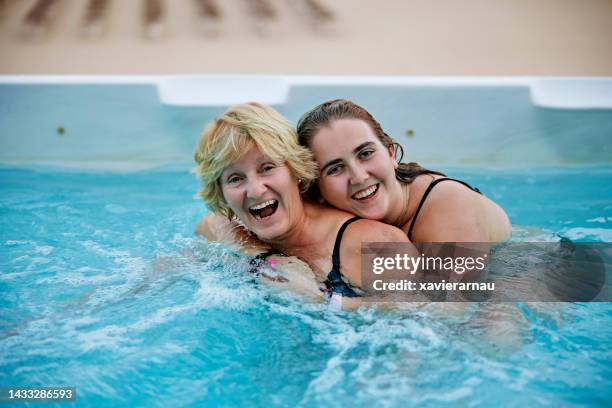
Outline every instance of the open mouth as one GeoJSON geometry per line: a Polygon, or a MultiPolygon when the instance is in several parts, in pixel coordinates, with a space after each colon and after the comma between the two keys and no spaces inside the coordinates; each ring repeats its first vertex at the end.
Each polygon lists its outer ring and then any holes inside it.
{"type": "Polygon", "coordinates": [[[360,200],[364,200],[369,198],[375,195],[379,188],[380,184],[381,183],[377,183],[377,184],[371,186],[365,189],[359,191],[351,196],[353,199],[360,200]]]}
{"type": "Polygon", "coordinates": [[[256,205],[249,208],[249,212],[252,214],[255,219],[260,220],[272,216],[276,211],[278,207],[278,201],[272,199],[256,205]]]}

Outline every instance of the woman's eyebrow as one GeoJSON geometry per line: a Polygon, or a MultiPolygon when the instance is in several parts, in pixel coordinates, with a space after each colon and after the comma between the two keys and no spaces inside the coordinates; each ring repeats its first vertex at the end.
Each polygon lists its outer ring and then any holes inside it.
{"type": "Polygon", "coordinates": [[[233,175],[239,173],[233,169],[229,170],[231,171],[223,171],[220,177],[222,179],[226,179],[233,175]]]}
{"type": "MultiPolygon", "coordinates": [[[[359,151],[366,147],[375,145],[374,144],[374,143],[370,141],[363,143],[359,145],[353,150],[353,154],[357,154],[359,151]]],[[[321,174],[326,168],[336,164],[342,162],[342,159],[338,158],[327,162],[323,167],[322,165],[321,170],[321,174]]]]}
{"type": "Polygon", "coordinates": [[[338,158],[333,160],[332,160],[327,163],[321,168],[320,173],[323,173],[325,169],[331,166],[342,162],[342,159],[338,158]]]}
{"type": "Polygon", "coordinates": [[[235,168],[234,165],[235,164],[233,164],[226,167],[225,168],[221,173],[220,177],[222,178],[226,178],[231,175],[240,172],[240,170],[235,168]]]}
{"type": "Polygon", "coordinates": [[[374,145],[374,143],[370,141],[366,142],[365,142],[356,147],[353,151],[354,154],[358,153],[360,150],[368,146],[373,145],[374,145]]]}
{"type": "Polygon", "coordinates": [[[256,161],[257,166],[268,163],[274,163],[275,161],[273,159],[266,155],[261,155],[256,161]]]}

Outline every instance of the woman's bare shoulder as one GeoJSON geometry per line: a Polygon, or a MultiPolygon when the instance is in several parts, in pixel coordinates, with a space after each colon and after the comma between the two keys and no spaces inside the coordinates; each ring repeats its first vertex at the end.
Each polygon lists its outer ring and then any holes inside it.
{"type": "Polygon", "coordinates": [[[444,241],[449,242],[485,242],[504,239],[505,231],[509,231],[509,221],[503,209],[485,196],[480,194],[458,182],[449,181],[438,184],[430,193],[418,216],[413,233],[414,240],[436,242],[444,241]]]}
{"type": "Polygon", "coordinates": [[[364,219],[359,219],[358,221],[354,222],[351,228],[347,229],[347,238],[361,242],[409,242],[406,233],[397,227],[374,220],[364,219]]]}

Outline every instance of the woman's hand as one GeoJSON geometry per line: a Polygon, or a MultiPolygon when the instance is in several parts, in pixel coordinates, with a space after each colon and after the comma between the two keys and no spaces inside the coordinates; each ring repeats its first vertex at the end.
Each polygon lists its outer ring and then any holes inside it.
{"type": "Polygon", "coordinates": [[[321,291],[320,286],[308,264],[298,258],[293,256],[271,255],[260,268],[261,277],[263,281],[277,288],[284,290],[288,290],[315,301],[321,301],[325,299],[325,293],[321,291]]]}

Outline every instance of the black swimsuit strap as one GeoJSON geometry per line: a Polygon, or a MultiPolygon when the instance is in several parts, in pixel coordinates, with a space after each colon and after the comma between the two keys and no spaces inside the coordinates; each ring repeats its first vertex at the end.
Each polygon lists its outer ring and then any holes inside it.
{"type": "Polygon", "coordinates": [[[450,181],[454,181],[459,183],[480,194],[482,194],[478,189],[471,186],[463,181],[451,178],[440,178],[432,181],[429,185],[422,197],[420,201],[410,226],[407,234],[410,241],[412,241],[412,232],[417,219],[419,213],[427,197],[431,191],[435,186],[441,182],[449,180],[450,181]]]}
{"type": "Polygon", "coordinates": [[[344,281],[340,272],[340,247],[343,235],[348,225],[362,218],[356,216],[344,222],[338,231],[336,238],[332,255],[332,269],[327,276],[327,283],[332,292],[337,293],[343,296],[351,297],[355,297],[359,296],[356,292],[351,289],[344,281]]]}
{"type": "Polygon", "coordinates": [[[332,272],[335,271],[340,272],[340,247],[343,235],[347,227],[352,223],[360,219],[360,217],[356,216],[344,222],[338,231],[335,242],[332,255],[332,272]]]}

